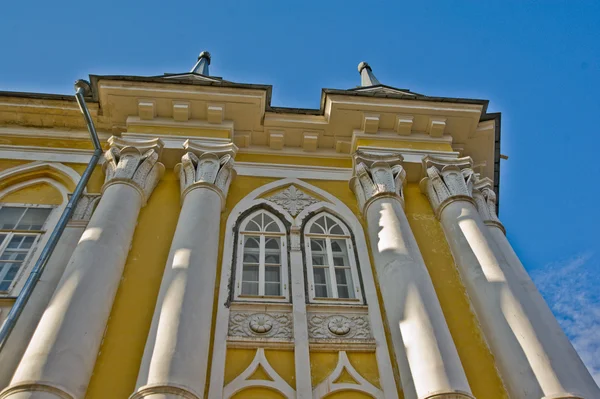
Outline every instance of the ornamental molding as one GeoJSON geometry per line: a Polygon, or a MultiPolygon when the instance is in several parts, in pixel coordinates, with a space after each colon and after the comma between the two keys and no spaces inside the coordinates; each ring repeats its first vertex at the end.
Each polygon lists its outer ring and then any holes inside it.
{"type": "Polygon", "coordinates": [[[236,174],[234,167],[234,158],[238,149],[232,144],[216,144],[196,143],[188,140],[184,145],[184,149],[188,151],[181,157],[181,163],[175,166],[175,172],[179,177],[182,202],[187,193],[195,187],[205,187],[214,189],[220,196],[222,200],[222,207],[224,207],[225,201],[231,182],[236,174]]]}
{"type": "Polygon", "coordinates": [[[402,200],[403,196],[403,187],[406,182],[406,172],[401,164],[403,160],[402,156],[398,153],[375,152],[362,150],[358,150],[354,155],[354,174],[350,181],[350,187],[355,194],[360,208],[363,213],[366,211],[368,205],[376,198],[387,195],[396,197],[402,200]]]}
{"type": "Polygon", "coordinates": [[[303,191],[299,190],[296,186],[292,184],[285,189],[265,198],[265,199],[278,205],[285,209],[291,215],[295,217],[306,208],[315,203],[321,202],[322,201],[310,195],[303,191]]]}
{"type": "Polygon", "coordinates": [[[291,313],[275,313],[271,312],[267,313],[248,311],[231,311],[229,318],[228,336],[231,338],[270,339],[289,340],[293,340],[293,325],[291,313]]]}
{"type": "Polygon", "coordinates": [[[423,160],[423,169],[427,176],[420,181],[420,189],[428,198],[435,213],[438,218],[445,206],[455,200],[467,200],[474,203],[473,196],[473,192],[475,184],[478,178],[472,168],[473,163],[471,157],[466,157],[454,159],[444,159],[426,156],[423,160]]]}
{"type": "Polygon", "coordinates": [[[493,189],[493,181],[487,177],[482,179],[478,179],[475,183],[473,191],[473,197],[475,201],[477,209],[481,217],[485,224],[496,226],[502,230],[505,234],[505,229],[497,215],[497,197],[495,192],[493,189]]]}
{"type": "Polygon", "coordinates": [[[337,343],[353,343],[351,342],[361,343],[373,341],[373,336],[370,325],[369,318],[367,314],[308,313],[307,321],[308,325],[309,339],[314,340],[332,340],[337,343]]]}
{"type": "Polygon", "coordinates": [[[88,222],[90,219],[101,197],[101,194],[90,194],[82,193],[76,205],[71,218],[71,222],[88,222]]]}
{"type": "Polygon", "coordinates": [[[159,139],[139,141],[127,140],[112,136],[109,140],[111,147],[104,155],[106,161],[103,165],[105,176],[105,182],[102,191],[112,184],[121,183],[128,184],[138,189],[145,204],[164,173],[165,168],[163,164],[158,161],[163,144],[159,139]]]}

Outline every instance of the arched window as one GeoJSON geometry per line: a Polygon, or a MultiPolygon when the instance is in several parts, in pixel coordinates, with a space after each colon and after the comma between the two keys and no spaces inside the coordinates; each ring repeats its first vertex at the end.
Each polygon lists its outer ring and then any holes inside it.
{"type": "Polygon", "coordinates": [[[238,237],[236,284],[235,298],[241,300],[254,300],[258,297],[268,300],[283,300],[288,299],[286,235],[285,225],[275,216],[264,210],[259,210],[248,215],[241,224],[238,237]]]}
{"type": "Polygon", "coordinates": [[[309,294],[311,302],[331,299],[352,301],[352,302],[360,300],[359,279],[349,231],[339,219],[329,214],[322,213],[309,220],[304,231],[305,239],[306,257],[308,268],[309,294]]]}

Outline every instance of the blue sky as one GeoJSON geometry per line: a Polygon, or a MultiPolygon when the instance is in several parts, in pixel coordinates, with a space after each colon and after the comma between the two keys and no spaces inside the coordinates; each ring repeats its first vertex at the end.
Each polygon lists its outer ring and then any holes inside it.
{"type": "Polygon", "coordinates": [[[233,81],[274,85],[272,105],[318,108],[321,88],[350,88],[359,84],[357,63],[368,60],[381,83],[429,95],[490,99],[490,112],[502,112],[502,153],[511,157],[502,163],[500,215],[515,249],[539,286],[596,378],[600,382],[600,270],[600,185],[597,180],[600,173],[600,12],[600,1],[414,1],[376,2],[355,1],[189,2],[145,1],[63,2],[36,1],[4,2],[0,16],[0,90],[28,91],[72,94],[72,81],[93,74],[157,75],[166,72],[185,72],[192,66],[200,50],[208,50],[214,55],[210,73],[233,81]]]}

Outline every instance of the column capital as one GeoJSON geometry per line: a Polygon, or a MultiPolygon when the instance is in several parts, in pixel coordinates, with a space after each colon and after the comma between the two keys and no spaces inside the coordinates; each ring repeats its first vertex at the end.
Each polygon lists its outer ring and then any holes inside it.
{"type": "Polygon", "coordinates": [[[146,203],[164,172],[165,168],[163,164],[158,161],[161,152],[164,145],[160,139],[144,140],[130,140],[113,136],[108,140],[110,147],[104,154],[106,161],[103,166],[105,174],[105,182],[102,188],[103,193],[109,185],[118,184],[124,184],[129,185],[137,189],[142,198],[142,204],[146,203]]]}
{"type": "Polygon", "coordinates": [[[456,158],[442,158],[427,156],[423,157],[423,169],[426,176],[421,180],[420,185],[421,192],[427,196],[438,219],[445,206],[454,201],[461,200],[470,202],[475,204],[473,197],[473,190],[477,177],[472,168],[473,162],[470,157],[456,158]]]}
{"type": "Polygon", "coordinates": [[[497,197],[493,187],[494,187],[492,179],[487,178],[477,179],[474,185],[473,193],[473,197],[476,203],[479,214],[486,225],[490,226],[494,226],[500,229],[505,235],[506,233],[505,228],[497,216],[497,197]]]}
{"type": "Polygon", "coordinates": [[[212,190],[218,193],[222,200],[222,208],[224,208],[226,198],[230,184],[236,174],[234,167],[234,158],[237,152],[237,148],[233,143],[225,144],[215,144],[213,145],[201,144],[188,140],[184,144],[184,148],[187,152],[182,157],[181,163],[176,165],[175,171],[180,181],[181,196],[182,201],[189,192],[197,188],[204,187],[212,190]]]}
{"type": "Polygon", "coordinates": [[[397,198],[403,203],[403,194],[402,190],[405,183],[406,176],[406,172],[401,164],[403,159],[399,153],[381,152],[359,150],[353,155],[354,165],[354,171],[353,176],[350,181],[350,188],[355,194],[361,210],[364,214],[369,204],[378,198],[387,196],[397,198]]]}
{"type": "MultiPolygon", "coordinates": [[[[92,194],[88,193],[82,193],[76,205],[70,220],[68,223],[68,226],[77,227],[75,226],[85,227],[89,221],[101,197],[101,194],[97,193],[92,194]]],[[[71,197],[71,194],[68,196],[71,197]]]]}

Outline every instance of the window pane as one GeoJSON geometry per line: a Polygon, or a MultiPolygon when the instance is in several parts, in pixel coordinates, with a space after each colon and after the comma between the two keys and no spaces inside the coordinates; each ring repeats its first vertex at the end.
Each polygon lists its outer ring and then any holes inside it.
{"type": "Polygon", "coordinates": [[[5,271],[7,272],[0,283],[0,291],[7,291],[16,276],[20,266],[20,263],[12,263],[0,262],[0,275],[5,271]]]}
{"type": "Polygon", "coordinates": [[[2,207],[0,210],[0,228],[5,229],[14,229],[19,219],[23,214],[26,209],[25,207],[2,207]]]}
{"type": "Polygon", "coordinates": [[[328,283],[328,279],[329,273],[327,268],[315,268],[314,271],[314,280],[315,284],[326,284],[328,283]]]}
{"type": "Polygon", "coordinates": [[[326,230],[325,222],[325,218],[326,217],[322,216],[314,222],[310,229],[310,233],[323,234],[325,234],[326,230]]]}
{"type": "Polygon", "coordinates": [[[0,246],[4,241],[4,240],[8,235],[9,234],[4,234],[0,233],[0,246]]]}
{"type": "Polygon", "coordinates": [[[12,237],[8,244],[7,248],[19,248],[20,244],[24,237],[19,235],[16,235],[12,237]]]}
{"type": "Polygon", "coordinates": [[[268,264],[280,264],[280,254],[278,253],[274,253],[270,254],[268,253],[266,254],[265,255],[265,263],[268,264]]]}
{"type": "Polygon", "coordinates": [[[326,249],[325,240],[321,239],[311,239],[311,251],[316,252],[320,252],[325,253],[326,249]]]}
{"type": "Polygon", "coordinates": [[[20,249],[27,249],[31,248],[32,245],[35,240],[36,236],[34,235],[27,235],[29,236],[25,236],[24,240],[21,243],[20,249]]]}
{"type": "Polygon", "coordinates": [[[266,283],[265,286],[265,295],[276,296],[280,296],[281,294],[280,290],[281,288],[279,283],[266,283]]]}
{"type": "Polygon", "coordinates": [[[341,298],[351,298],[349,295],[349,291],[347,286],[343,286],[339,285],[337,287],[338,293],[338,297],[341,298]]]}
{"type": "Polygon", "coordinates": [[[312,262],[313,266],[327,266],[327,260],[326,256],[322,255],[313,255],[312,258],[312,262]]]}
{"type": "Polygon", "coordinates": [[[343,230],[339,224],[335,224],[332,228],[331,227],[330,234],[337,235],[344,235],[344,231],[343,230]]]}
{"type": "Polygon", "coordinates": [[[347,250],[346,240],[340,239],[331,240],[331,246],[333,253],[334,266],[350,266],[347,250]]]}
{"type": "Polygon", "coordinates": [[[51,211],[51,209],[47,208],[29,208],[19,223],[17,227],[18,230],[41,230],[47,218],[51,211]]]}
{"type": "Polygon", "coordinates": [[[243,262],[246,263],[254,263],[258,264],[259,262],[259,256],[258,254],[248,253],[244,253],[243,262]]]}
{"type": "Polygon", "coordinates": [[[242,285],[242,294],[245,295],[258,295],[258,282],[243,282],[242,285]]]}
{"type": "Polygon", "coordinates": [[[266,266],[265,269],[265,281],[267,282],[271,282],[280,283],[281,279],[280,274],[280,267],[278,266],[266,266]]]}
{"type": "Polygon", "coordinates": [[[265,248],[268,249],[273,250],[277,250],[277,252],[280,248],[279,241],[279,237],[265,237],[265,248]]]}
{"type": "Polygon", "coordinates": [[[244,248],[249,249],[253,248],[258,249],[260,246],[260,239],[259,237],[249,236],[245,236],[244,239],[244,248]]]}
{"type": "Polygon", "coordinates": [[[246,231],[260,231],[260,227],[255,221],[251,220],[247,223],[247,224],[245,228],[246,231]]]}
{"type": "Polygon", "coordinates": [[[324,285],[315,285],[315,297],[326,298],[328,297],[327,291],[327,287],[324,285]]]}
{"type": "Polygon", "coordinates": [[[243,267],[242,280],[244,282],[254,282],[258,283],[259,279],[259,266],[257,265],[244,265],[243,267]]]}

